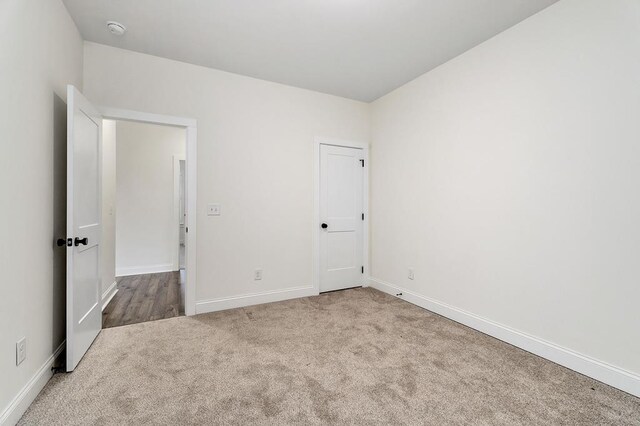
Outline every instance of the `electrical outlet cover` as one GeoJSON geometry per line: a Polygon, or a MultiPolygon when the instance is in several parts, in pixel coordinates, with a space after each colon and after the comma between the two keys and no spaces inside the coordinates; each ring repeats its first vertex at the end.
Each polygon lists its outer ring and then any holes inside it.
{"type": "Polygon", "coordinates": [[[16,365],[20,365],[26,358],[26,338],[23,338],[17,342],[16,345],[16,365]]]}

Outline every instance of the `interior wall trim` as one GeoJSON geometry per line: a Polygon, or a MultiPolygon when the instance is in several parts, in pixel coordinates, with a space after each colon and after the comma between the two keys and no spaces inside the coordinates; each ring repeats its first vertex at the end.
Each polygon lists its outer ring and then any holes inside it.
{"type": "Polygon", "coordinates": [[[103,292],[102,297],[102,309],[103,311],[118,291],[117,286],[117,282],[115,281],[103,292]]]}
{"type": "Polygon", "coordinates": [[[167,264],[149,265],[138,266],[128,267],[122,267],[116,268],[116,277],[147,274],[156,273],[171,272],[175,270],[173,263],[165,263],[167,264]]]}
{"type": "Polygon", "coordinates": [[[206,313],[261,304],[317,295],[319,294],[313,286],[303,286],[284,289],[243,295],[224,298],[214,299],[196,302],[196,314],[206,313]]]}

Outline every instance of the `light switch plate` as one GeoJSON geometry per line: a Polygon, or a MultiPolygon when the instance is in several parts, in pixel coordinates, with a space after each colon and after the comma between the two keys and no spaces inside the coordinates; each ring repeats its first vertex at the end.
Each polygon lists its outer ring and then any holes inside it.
{"type": "Polygon", "coordinates": [[[207,208],[207,212],[208,216],[219,216],[221,213],[221,209],[220,204],[208,204],[207,208]]]}
{"type": "Polygon", "coordinates": [[[414,270],[413,268],[409,268],[408,277],[410,280],[414,280],[415,275],[414,274],[414,270]]]}

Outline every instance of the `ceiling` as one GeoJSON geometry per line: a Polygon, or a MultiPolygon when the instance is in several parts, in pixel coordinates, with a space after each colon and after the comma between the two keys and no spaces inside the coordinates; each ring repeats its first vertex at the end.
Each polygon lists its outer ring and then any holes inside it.
{"type": "Polygon", "coordinates": [[[372,101],[499,33],[557,1],[553,0],[63,0],[72,17],[86,40],[163,57],[367,102],[372,101]],[[123,37],[111,35],[106,28],[107,20],[119,21],[128,28],[123,37]]]}

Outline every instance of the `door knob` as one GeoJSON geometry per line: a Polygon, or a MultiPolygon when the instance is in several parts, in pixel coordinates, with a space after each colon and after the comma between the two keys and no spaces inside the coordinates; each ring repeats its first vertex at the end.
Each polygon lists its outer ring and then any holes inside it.
{"type": "Polygon", "coordinates": [[[328,224],[324,223],[322,223],[321,226],[322,229],[326,229],[328,228],[328,224]]]}
{"type": "Polygon", "coordinates": [[[58,238],[60,239],[57,239],[56,243],[58,247],[67,246],[71,246],[71,243],[72,245],[71,239],[66,240],[68,239],[58,238]]]}
{"type": "Polygon", "coordinates": [[[81,239],[78,237],[76,237],[74,241],[74,245],[77,246],[81,245],[80,244],[84,245],[88,245],[88,239],[89,238],[85,237],[81,239]]]}

